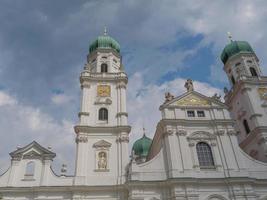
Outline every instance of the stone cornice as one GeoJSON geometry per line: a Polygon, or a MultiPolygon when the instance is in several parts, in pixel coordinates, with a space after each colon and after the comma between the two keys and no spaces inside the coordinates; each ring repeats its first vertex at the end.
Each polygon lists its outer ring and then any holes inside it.
{"type": "Polygon", "coordinates": [[[120,81],[125,83],[126,85],[128,81],[127,75],[123,72],[115,73],[93,73],[89,71],[85,70],[81,73],[80,80],[81,85],[84,85],[86,81],[98,81],[96,82],[103,81],[111,81],[116,82],[120,81]]]}
{"type": "Polygon", "coordinates": [[[91,114],[88,112],[79,112],[78,115],[78,117],[85,116],[89,116],[91,114]]]}
{"type": "Polygon", "coordinates": [[[192,120],[182,119],[162,119],[161,122],[162,123],[165,125],[176,125],[178,124],[182,126],[199,125],[230,125],[234,125],[234,120],[230,119],[224,119],[218,120],[220,119],[214,120],[208,120],[210,119],[204,120],[200,120],[196,119],[192,120]]]}
{"type": "Polygon", "coordinates": [[[125,132],[130,133],[131,127],[129,126],[103,126],[95,127],[83,125],[77,125],[74,128],[76,134],[77,132],[77,134],[81,132],[84,133],[100,133],[105,132],[116,133],[125,132]]]}
{"type": "Polygon", "coordinates": [[[126,112],[120,112],[116,114],[116,117],[123,116],[123,115],[128,117],[128,113],[126,112]]]}
{"type": "MultiPolygon", "coordinates": [[[[117,190],[121,191],[126,189],[126,185],[124,184],[120,184],[122,185],[116,185],[96,186],[85,186],[87,185],[81,186],[70,185],[62,186],[41,186],[21,187],[0,187],[0,192],[11,192],[15,194],[15,193],[26,192],[49,192],[53,191],[54,192],[67,192],[74,191],[72,192],[96,191],[103,191],[101,190],[108,191],[115,191],[113,190],[119,191],[117,190]]],[[[76,177],[72,176],[74,177],[65,177],[61,179],[73,179],[76,177]]]]}
{"type": "Polygon", "coordinates": [[[228,183],[231,184],[238,184],[238,183],[242,184],[247,183],[260,184],[267,184],[267,180],[265,179],[258,179],[246,177],[235,177],[215,178],[194,178],[189,177],[187,178],[174,178],[158,181],[160,180],[154,181],[130,181],[127,183],[128,187],[144,186],[145,187],[153,187],[157,185],[165,186],[169,186],[179,184],[190,184],[195,183],[204,185],[213,184],[219,183],[219,184],[223,183],[227,180],[228,183]]]}

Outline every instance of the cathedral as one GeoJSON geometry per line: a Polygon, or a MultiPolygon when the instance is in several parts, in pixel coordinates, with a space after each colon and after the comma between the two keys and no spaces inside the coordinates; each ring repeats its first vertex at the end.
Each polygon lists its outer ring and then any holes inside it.
{"type": "Polygon", "coordinates": [[[224,102],[217,94],[211,97],[206,96],[195,90],[193,80],[188,79],[185,83],[186,92],[177,96],[167,92],[159,108],[161,119],[158,123],[153,139],[147,137],[145,133],[141,138],[134,142],[133,147],[129,151],[129,135],[131,131],[131,127],[128,123],[127,103],[126,98],[128,78],[121,60],[121,51],[119,43],[105,32],[94,41],[90,45],[86,63],[80,75],[81,101],[79,116],[79,123],[74,127],[76,148],[75,171],[71,176],[66,174],[66,166],[62,165],[61,174],[56,174],[52,169],[51,165],[56,155],[50,148],[46,148],[34,141],[26,146],[18,148],[10,153],[11,164],[7,171],[0,176],[0,199],[11,200],[181,200],[267,200],[267,77],[262,74],[258,58],[248,41],[230,41],[223,50],[221,56],[224,71],[227,75],[231,85],[229,89],[225,88],[224,102]]]}

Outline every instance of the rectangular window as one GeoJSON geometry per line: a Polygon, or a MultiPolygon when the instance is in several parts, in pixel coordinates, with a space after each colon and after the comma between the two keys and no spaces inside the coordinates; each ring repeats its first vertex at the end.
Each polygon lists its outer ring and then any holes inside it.
{"type": "Polygon", "coordinates": [[[191,110],[187,111],[188,118],[189,117],[195,117],[195,112],[191,110]]]}
{"type": "Polygon", "coordinates": [[[198,118],[199,117],[205,117],[205,115],[204,111],[197,111],[198,118]]]}

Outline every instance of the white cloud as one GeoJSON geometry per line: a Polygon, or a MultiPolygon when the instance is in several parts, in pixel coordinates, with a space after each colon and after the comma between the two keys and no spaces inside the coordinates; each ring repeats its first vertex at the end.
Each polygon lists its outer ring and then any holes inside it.
{"type": "Polygon", "coordinates": [[[201,1],[187,0],[178,1],[172,0],[163,1],[157,0],[152,2],[127,1],[127,3],[120,1],[110,3],[102,2],[86,2],[80,9],[70,15],[68,20],[63,26],[56,28],[61,35],[71,29],[87,31],[91,34],[93,32],[95,36],[101,33],[102,27],[106,25],[110,27],[111,35],[118,39],[125,48],[127,55],[132,60],[127,63],[136,68],[130,68],[131,74],[145,68],[149,81],[154,81],[163,74],[169,71],[175,71],[182,68],[184,58],[188,56],[187,51],[193,51],[197,52],[200,48],[193,47],[188,49],[184,49],[180,46],[184,38],[189,38],[198,35],[202,35],[203,39],[199,45],[211,48],[213,52],[217,62],[210,66],[212,68],[210,80],[217,81],[222,81],[221,77],[215,76],[218,72],[223,73],[222,68],[222,64],[219,57],[224,46],[228,43],[227,34],[228,31],[232,32],[233,39],[238,40],[245,40],[249,41],[258,54],[263,64],[263,71],[267,72],[267,59],[265,56],[267,53],[267,31],[265,27],[267,26],[267,2],[258,0],[254,1],[246,0],[229,1],[221,0],[214,1],[206,0],[201,1]],[[168,53],[160,51],[160,47],[171,44],[176,45],[175,49],[168,53]],[[96,26],[80,26],[85,22],[89,23],[93,21],[96,26]],[[110,18],[103,18],[103,15],[97,15],[96,12],[109,14],[110,18]],[[154,74],[151,76],[152,70],[154,74]]]}
{"type": "Polygon", "coordinates": [[[72,97],[65,94],[56,94],[52,96],[51,99],[52,102],[58,105],[60,105],[68,103],[72,100],[72,97]]]}
{"type": "Polygon", "coordinates": [[[9,95],[2,91],[0,91],[0,106],[11,105],[15,105],[17,103],[15,99],[9,95]]]}
{"type": "Polygon", "coordinates": [[[0,92],[0,113],[2,113],[0,116],[1,137],[0,154],[0,167],[1,171],[7,168],[9,163],[8,160],[8,153],[15,150],[16,146],[22,146],[26,145],[35,140],[46,147],[51,146],[53,151],[55,151],[59,156],[55,160],[54,165],[58,171],[59,165],[63,163],[67,163],[73,173],[75,149],[74,147],[75,145],[74,139],[75,135],[73,128],[73,122],[67,120],[57,121],[51,116],[43,112],[38,108],[33,107],[28,105],[26,106],[22,104],[12,96],[5,92],[0,92]]]}

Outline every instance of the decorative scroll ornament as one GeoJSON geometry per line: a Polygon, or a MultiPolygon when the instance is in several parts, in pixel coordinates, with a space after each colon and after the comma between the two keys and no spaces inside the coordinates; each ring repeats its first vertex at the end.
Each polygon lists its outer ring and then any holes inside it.
{"type": "Polygon", "coordinates": [[[229,135],[236,135],[236,132],[234,130],[230,130],[226,133],[229,135]]]}
{"type": "Polygon", "coordinates": [[[77,136],[76,139],[76,143],[87,143],[88,142],[88,138],[85,136],[77,136]]]}
{"type": "Polygon", "coordinates": [[[261,99],[266,100],[267,100],[267,88],[258,88],[258,92],[261,99]]]}
{"type": "Polygon", "coordinates": [[[216,133],[214,134],[219,136],[220,135],[224,135],[225,131],[223,130],[219,130],[215,132],[216,133]]]}
{"type": "Polygon", "coordinates": [[[129,142],[129,137],[127,136],[122,136],[120,137],[115,141],[120,142],[129,142]]]}
{"type": "Polygon", "coordinates": [[[182,136],[186,136],[187,132],[184,130],[178,130],[177,133],[177,135],[182,136]]]}
{"type": "Polygon", "coordinates": [[[97,96],[102,97],[109,97],[110,95],[110,93],[111,89],[109,85],[98,85],[97,88],[97,96]]]}

